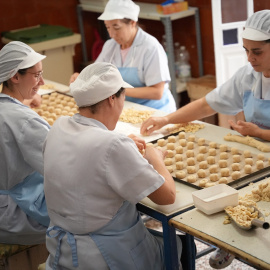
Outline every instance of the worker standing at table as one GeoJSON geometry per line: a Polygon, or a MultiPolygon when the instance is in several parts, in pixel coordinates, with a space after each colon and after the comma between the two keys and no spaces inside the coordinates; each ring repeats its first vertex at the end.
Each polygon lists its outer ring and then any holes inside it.
{"type": "MultiPolygon", "coordinates": [[[[108,269],[148,269],[165,269],[163,239],[153,235],[145,228],[135,204],[147,196],[154,202],[158,204],[172,204],[175,200],[176,193],[174,181],[164,164],[164,153],[152,147],[146,147],[144,158],[133,141],[126,136],[113,131],[116,125],[124,105],[125,95],[125,87],[132,87],[124,82],[118,69],[112,64],[99,62],[85,68],[70,86],[71,92],[79,108],[79,113],[71,117],[60,117],[54,124],[47,137],[44,149],[44,168],[45,182],[44,187],[49,214],[51,221],[47,234],[46,244],[50,255],[46,263],[46,269],[95,269],[99,270],[108,269]]],[[[181,241],[177,238],[179,258],[182,250],[181,241]]]]}
{"type": "MultiPolygon", "coordinates": [[[[247,135],[260,138],[264,140],[270,141],[270,10],[262,10],[255,13],[247,19],[244,30],[242,34],[243,42],[243,46],[246,52],[249,64],[239,69],[232,78],[206,95],[206,96],[187,105],[179,109],[175,112],[163,117],[151,117],[144,122],[141,127],[141,134],[148,135],[168,124],[183,123],[203,118],[214,114],[218,112],[223,114],[234,115],[244,110],[245,121],[238,121],[236,123],[229,119],[229,122],[233,129],[245,136],[247,135]]],[[[213,268],[221,269],[229,265],[235,257],[219,248],[210,258],[210,263],[213,268]]]]}
{"type": "MultiPolygon", "coordinates": [[[[95,62],[108,62],[114,64],[119,70],[124,80],[135,88],[126,88],[126,100],[137,103],[167,112],[172,112],[176,110],[176,104],[169,88],[170,76],[167,56],[162,46],[155,38],[144,31],[137,24],[140,7],[130,0],[109,0],[104,11],[98,19],[103,20],[111,38],[104,45],[102,51],[95,62]]],[[[78,73],[75,73],[71,78],[71,83],[75,79],[78,73]]]]}

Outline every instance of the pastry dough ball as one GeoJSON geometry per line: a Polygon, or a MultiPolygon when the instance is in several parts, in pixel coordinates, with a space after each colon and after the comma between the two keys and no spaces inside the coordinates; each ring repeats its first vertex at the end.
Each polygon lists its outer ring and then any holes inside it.
{"type": "Polygon", "coordinates": [[[61,113],[61,109],[60,108],[56,108],[54,111],[54,112],[56,115],[60,115],[61,113]]]}
{"type": "Polygon", "coordinates": [[[203,161],[199,163],[199,168],[202,169],[207,169],[208,167],[208,165],[206,161],[203,161]]]}
{"type": "Polygon", "coordinates": [[[71,108],[71,112],[76,113],[78,112],[78,109],[76,108],[71,108]]]}
{"type": "Polygon", "coordinates": [[[55,121],[51,118],[47,118],[47,120],[48,124],[52,126],[54,122],[55,121]]]}
{"type": "Polygon", "coordinates": [[[54,112],[54,107],[52,106],[48,106],[47,109],[47,111],[51,113],[54,112]]]}
{"type": "Polygon", "coordinates": [[[67,104],[67,106],[72,107],[70,108],[74,107],[75,103],[71,101],[70,100],[67,104]]]}
{"type": "Polygon", "coordinates": [[[147,142],[146,147],[153,147],[153,143],[148,143],[147,142]]]}
{"type": "Polygon", "coordinates": [[[206,170],[202,169],[199,169],[197,173],[198,177],[200,178],[204,178],[208,175],[207,174],[206,170]]]}
{"type": "Polygon", "coordinates": [[[244,153],[243,153],[245,158],[250,158],[251,156],[251,152],[247,150],[245,150],[244,153]]]}
{"type": "Polygon", "coordinates": [[[179,145],[184,146],[182,147],[186,146],[187,142],[186,143],[186,139],[180,139],[179,141],[179,145]]]}
{"type": "Polygon", "coordinates": [[[216,149],[214,148],[210,148],[208,152],[209,154],[209,156],[216,156],[216,149]]]}
{"type": "Polygon", "coordinates": [[[191,142],[195,142],[195,138],[197,138],[193,135],[191,135],[188,137],[188,141],[191,142]]]}
{"type": "Polygon", "coordinates": [[[195,164],[195,160],[192,156],[191,158],[188,158],[187,161],[187,165],[190,166],[194,166],[195,164]]]}
{"type": "Polygon", "coordinates": [[[64,106],[61,104],[57,104],[56,107],[57,108],[63,109],[64,106]]]}
{"type": "Polygon", "coordinates": [[[206,189],[207,187],[211,187],[215,185],[215,183],[213,182],[207,182],[205,185],[206,189]]]}
{"type": "Polygon", "coordinates": [[[218,171],[218,166],[216,165],[212,165],[211,167],[210,165],[209,172],[212,173],[217,173],[218,171]]]}
{"type": "Polygon", "coordinates": [[[220,147],[219,147],[221,152],[226,152],[228,148],[227,145],[221,144],[220,147]]]}
{"type": "Polygon", "coordinates": [[[217,143],[215,142],[210,142],[209,145],[210,148],[217,148],[217,143]]]}
{"type": "Polygon", "coordinates": [[[232,159],[234,163],[239,163],[241,160],[241,156],[239,155],[233,155],[232,159]]]}
{"type": "Polygon", "coordinates": [[[166,145],[166,143],[165,139],[159,139],[157,142],[159,147],[160,145],[161,147],[166,145]]]}
{"type": "Polygon", "coordinates": [[[228,179],[225,177],[221,177],[219,181],[218,180],[219,184],[227,184],[228,183],[228,179]]]}
{"type": "Polygon", "coordinates": [[[166,157],[169,158],[170,158],[174,156],[174,152],[171,150],[167,150],[167,154],[166,157]]]}
{"type": "Polygon", "coordinates": [[[186,153],[187,158],[191,157],[195,157],[193,156],[195,155],[193,150],[187,150],[186,153]]]}
{"type": "Polygon", "coordinates": [[[221,176],[224,177],[228,177],[230,174],[230,170],[227,168],[222,168],[220,171],[221,176]]]}
{"type": "Polygon", "coordinates": [[[65,96],[64,95],[63,100],[66,100],[68,103],[71,99],[71,97],[65,96]]]}
{"type": "Polygon", "coordinates": [[[72,109],[68,106],[66,106],[65,105],[64,110],[70,111],[72,109]]]}
{"type": "Polygon", "coordinates": [[[206,146],[200,146],[199,149],[199,153],[206,153],[207,151],[207,150],[206,146]]]}
{"type": "Polygon", "coordinates": [[[187,172],[190,174],[192,174],[196,172],[196,170],[195,166],[187,166],[187,172]]]}
{"type": "Polygon", "coordinates": [[[185,139],[186,137],[186,136],[185,132],[180,132],[178,135],[179,139],[185,139]]]}
{"type": "Polygon", "coordinates": [[[198,160],[196,161],[202,162],[200,161],[204,161],[205,157],[204,159],[204,154],[198,154],[196,158],[198,160]]]}
{"type": "Polygon", "coordinates": [[[187,182],[191,183],[195,183],[197,180],[197,176],[195,175],[189,175],[187,178],[187,182]]]}
{"type": "Polygon", "coordinates": [[[41,104],[40,107],[40,109],[45,110],[47,109],[47,105],[45,104],[41,104]]]}
{"type": "Polygon", "coordinates": [[[221,152],[220,155],[220,159],[223,160],[224,160],[228,159],[228,153],[226,152],[221,152]]]}
{"type": "Polygon", "coordinates": [[[183,152],[183,147],[181,146],[177,146],[176,149],[175,149],[177,154],[182,154],[183,152]]]}
{"type": "Polygon", "coordinates": [[[64,107],[65,106],[67,105],[67,101],[65,100],[61,100],[60,104],[61,103],[64,107]]]}
{"type": "Polygon", "coordinates": [[[264,168],[264,164],[262,160],[258,160],[256,163],[256,168],[259,170],[264,168]]]}
{"type": "Polygon", "coordinates": [[[199,146],[203,146],[205,143],[205,139],[203,138],[199,138],[197,143],[198,143],[199,146]]]}
{"type": "Polygon", "coordinates": [[[42,109],[38,109],[37,111],[36,109],[36,113],[40,115],[41,117],[43,113],[43,110],[42,109]]]}
{"type": "Polygon", "coordinates": [[[240,164],[238,163],[233,163],[231,166],[232,170],[235,171],[240,171],[240,164]]]}
{"type": "Polygon", "coordinates": [[[176,163],[178,161],[182,161],[183,159],[182,155],[181,154],[177,154],[176,153],[175,158],[176,163]]]}
{"type": "Polygon", "coordinates": [[[249,166],[248,164],[244,166],[244,171],[246,174],[250,174],[252,172],[252,168],[250,164],[249,166]]]}
{"type": "Polygon", "coordinates": [[[180,161],[178,162],[176,162],[175,166],[176,164],[176,169],[178,170],[182,170],[184,167],[184,163],[180,161]]]}
{"type": "Polygon", "coordinates": [[[50,96],[48,95],[42,95],[42,100],[45,99],[49,99],[50,96]]]}
{"type": "Polygon", "coordinates": [[[48,118],[50,114],[48,111],[44,111],[43,114],[43,116],[48,118]]]}
{"type": "Polygon", "coordinates": [[[50,106],[51,106],[55,107],[57,103],[53,101],[50,102],[50,106]]]}
{"type": "Polygon", "coordinates": [[[210,178],[209,176],[210,181],[214,182],[218,181],[218,174],[210,174],[210,178]]]}
{"type": "Polygon", "coordinates": [[[172,158],[166,158],[164,161],[165,165],[168,166],[169,166],[173,164],[173,162],[172,158]]]}
{"type": "Polygon", "coordinates": [[[194,142],[188,142],[187,145],[187,149],[194,149],[194,142]]]}
{"type": "Polygon", "coordinates": [[[50,100],[48,99],[43,99],[42,102],[42,104],[44,104],[48,105],[50,102],[50,100]]]}
{"type": "Polygon", "coordinates": [[[168,142],[171,143],[175,143],[176,141],[176,140],[175,136],[169,136],[168,138],[168,142]]]}
{"type": "Polygon", "coordinates": [[[251,158],[246,158],[245,160],[245,164],[252,165],[253,165],[253,159],[251,158]]]}
{"type": "Polygon", "coordinates": [[[57,119],[57,115],[55,113],[51,113],[50,115],[50,119],[51,118],[55,121],[57,119]]]}
{"type": "Polygon", "coordinates": [[[168,143],[167,145],[167,149],[172,150],[176,149],[175,148],[175,144],[173,143],[168,143]]]}
{"type": "Polygon", "coordinates": [[[185,178],[186,176],[186,172],[184,171],[180,171],[176,172],[176,178],[181,179],[185,178]]]}
{"type": "Polygon", "coordinates": [[[173,172],[173,167],[171,166],[166,166],[166,167],[170,174],[171,173],[173,172]]]}
{"type": "Polygon", "coordinates": [[[234,155],[238,154],[239,152],[240,151],[236,148],[232,147],[231,150],[231,154],[234,155]]]}
{"type": "Polygon", "coordinates": [[[52,96],[56,97],[58,94],[59,93],[53,92],[49,95],[52,96]]]}
{"type": "Polygon", "coordinates": [[[262,160],[262,162],[265,158],[266,157],[262,154],[258,154],[257,158],[258,160],[262,160]]]}
{"type": "Polygon", "coordinates": [[[205,187],[205,186],[208,181],[208,179],[203,179],[199,181],[198,185],[201,187],[205,187]]]}
{"type": "Polygon", "coordinates": [[[207,159],[207,163],[210,164],[215,164],[216,160],[215,162],[215,157],[213,156],[208,156],[207,159]]]}
{"type": "Polygon", "coordinates": [[[219,167],[222,168],[226,168],[228,165],[227,161],[225,160],[219,160],[219,167]]]}
{"type": "Polygon", "coordinates": [[[66,116],[67,114],[68,116],[68,111],[64,110],[62,110],[62,115],[66,116]]]}
{"type": "Polygon", "coordinates": [[[232,172],[231,176],[233,180],[235,180],[239,179],[241,175],[239,171],[236,171],[232,172]]]}

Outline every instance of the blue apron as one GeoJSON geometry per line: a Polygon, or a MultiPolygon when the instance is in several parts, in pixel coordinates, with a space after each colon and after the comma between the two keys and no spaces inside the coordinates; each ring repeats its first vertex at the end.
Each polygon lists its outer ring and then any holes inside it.
{"type": "MultiPolygon", "coordinates": [[[[124,203],[112,220],[102,228],[94,232],[85,235],[85,237],[91,237],[97,246],[106,262],[111,270],[127,269],[130,270],[165,270],[163,247],[163,241],[153,236],[144,225],[138,212],[135,205],[134,205],[126,201],[124,203]]],[[[76,242],[73,234],[57,226],[54,226],[47,229],[47,237],[58,237],[58,242],[53,269],[56,270],[60,256],[60,251],[61,241],[67,233],[67,241],[71,248],[72,259],[74,267],[78,267],[78,263],[76,242]],[[51,235],[52,230],[57,232],[51,235]]]]}
{"type": "Polygon", "coordinates": [[[9,195],[25,213],[27,215],[35,220],[39,223],[48,228],[50,220],[48,214],[47,209],[44,192],[44,187],[43,183],[45,178],[40,174],[38,172],[34,172],[28,176],[21,182],[16,185],[10,190],[0,190],[0,194],[9,195]]]}
{"type": "Polygon", "coordinates": [[[270,129],[270,100],[265,100],[261,98],[260,99],[255,97],[254,95],[255,87],[258,94],[259,90],[261,94],[262,92],[262,80],[260,79],[261,80],[257,80],[252,88],[252,90],[246,91],[244,92],[243,103],[244,112],[245,118],[247,122],[251,122],[264,129],[270,129]]]}

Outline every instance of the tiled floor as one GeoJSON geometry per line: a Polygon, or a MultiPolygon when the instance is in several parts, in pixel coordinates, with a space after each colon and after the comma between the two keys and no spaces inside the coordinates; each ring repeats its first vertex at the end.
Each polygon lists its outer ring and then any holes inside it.
{"type": "MultiPolygon", "coordinates": [[[[212,253],[210,253],[206,255],[197,259],[196,262],[196,270],[209,270],[213,269],[209,264],[209,257],[210,257],[212,253]]],[[[223,269],[230,270],[253,270],[256,268],[251,267],[236,259],[234,259],[232,263],[227,267],[223,269]]],[[[145,222],[146,227],[157,230],[162,231],[162,228],[161,223],[153,219],[150,219],[145,222]]],[[[207,248],[208,246],[205,244],[199,241],[195,240],[196,245],[197,249],[197,252],[199,252],[207,248]]]]}

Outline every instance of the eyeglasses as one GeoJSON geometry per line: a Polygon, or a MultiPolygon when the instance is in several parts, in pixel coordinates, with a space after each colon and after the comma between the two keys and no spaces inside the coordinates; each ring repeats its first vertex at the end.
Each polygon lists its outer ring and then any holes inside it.
{"type": "Polygon", "coordinates": [[[37,82],[40,81],[41,77],[42,77],[43,71],[39,71],[41,72],[27,72],[25,73],[35,74],[35,77],[37,82]]]}

